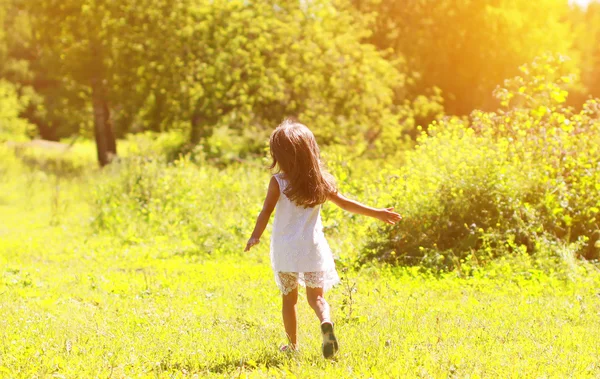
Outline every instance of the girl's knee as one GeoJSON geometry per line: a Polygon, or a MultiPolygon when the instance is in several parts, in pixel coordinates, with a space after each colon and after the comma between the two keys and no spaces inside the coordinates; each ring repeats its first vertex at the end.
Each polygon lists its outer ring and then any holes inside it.
{"type": "Polygon", "coordinates": [[[316,295],[312,295],[307,296],[307,300],[309,304],[310,305],[314,307],[315,306],[319,304],[326,304],[326,301],[321,293],[316,295]]]}

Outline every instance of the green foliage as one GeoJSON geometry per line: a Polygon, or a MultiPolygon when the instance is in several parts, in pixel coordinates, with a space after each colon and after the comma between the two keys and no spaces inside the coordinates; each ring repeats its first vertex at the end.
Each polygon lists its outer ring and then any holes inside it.
{"type": "Polygon", "coordinates": [[[575,99],[577,103],[582,103],[589,94],[595,97],[600,97],[600,3],[594,1],[589,4],[585,10],[575,6],[570,12],[569,17],[575,36],[574,46],[576,54],[580,57],[581,65],[581,78],[585,89],[583,92],[584,97],[579,94],[580,98],[575,99]]]}
{"type": "MultiPolygon", "coordinates": [[[[21,100],[19,106],[13,107],[12,111],[32,124],[29,128],[28,134],[35,135],[41,132],[42,137],[53,137],[47,126],[56,121],[44,106],[44,99],[37,91],[49,86],[44,75],[45,69],[52,69],[48,67],[43,68],[36,65],[36,56],[37,52],[32,44],[31,18],[29,14],[24,11],[22,0],[3,0],[0,7],[0,76],[12,86],[21,100]]],[[[78,108],[72,107],[70,114],[71,119],[78,108]]],[[[65,103],[64,101],[61,105],[64,109],[65,103]]]]}
{"type": "MultiPolygon", "coordinates": [[[[394,89],[401,85],[399,73],[371,46],[359,43],[365,33],[360,22],[344,9],[335,7],[328,2],[288,3],[275,7],[265,2],[218,1],[213,3],[190,9],[189,17],[194,21],[180,33],[182,46],[194,46],[180,59],[182,66],[177,74],[183,84],[174,91],[164,91],[181,110],[176,113],[191,122],[192,138],[206,139],[209,154],[232,152],[245,156],[247,151],[224,150],[220,143],[230,139],[235,146],[247,146],[256,153],[263,147],[255,141],[262,141],[270,129],[285,117],[292,115],[315,127],[315,131],[322,142],[361,144],[365,133],[397,126],[397,119],[390,108],[394,89]],[[217,142],[209,139],[216,133],[217,142]],[[228,27],[214,28],[225,23],[228,27]]],[[[174,54],[184,49],[174,46],[174,54]]],[[[172,54],[164,56],[172,60],[172,54]]]]}
{"type": "Polygon", "coordinates": [[[148,132],[132,134],[127,135],[125,139],[121,141],[120,155],[124,157],[152,157],[165,160],[168,162],[173,162],[186,152],[188,144],[187,138],[177,131],[173,131],[160,133],[152,132],[148,132]]]}
{"type": "Polygon", "coordinates": [[[567,93],[565,88],[572,80],[561,59],[549,56],[522,67],[523,76],[506,81],[505,87],[497,90],[496,95],[506,108],[496,112],[475,111],[465,120],[450,118],[431,126],[429,132],[421,137],[415,150],[407,153],[407,164],[402,168],[385,170],[383,174],[394,178],[395,185],[393,189],[397,207],[406,217],[398,227],[382,229],[375,237],[367,254],[383,260],[401,262],[426,262],[435,266],[456,267],[466,259],[485,261],[504,254],[523,252],[534,253],[547,252],[555,245],[557,252],[575,242],[576,252],[588,258],[599,258],[600,186],[600,121],[599,102],[591,99],[578,114],[565,105],[567,93]]]}
{"type": "Polygon", "coordinates": [[[0,143],[10,140],[15,141],[25,140],[32,131],[32,126],[27,120],[20,117],[21,112],[24,110],[28,103],[28,98],[19,95],[14,87],[10,82],[0,79],[0,143]]]}
{"type": "Polygon", "coordinates": [[[96,165],[96,158],[93,152],[93,143],[90,141],[73,145],[71,140],[69,144],[39,140],[33,140],[29,142],[17,144],[13,146],[15,156],[19,158],[22,163],[30,169],[35,171],[39,170],[60,177],[79,177],[94,172],[96,165]]]}
{"type": "Polygon", "coordinates": [[[0,177],[5,178],[13,177],[19,174],[20,170],[19,162],[12,149],[8,148],[3,143],[0,147],[0,177]]]}
{"type": "Polygon", "coordinates": [[[534,2],[526,0],[483,0],[479,1],[465,0],[423,0],[404,2],[389,0],[352,1],[361,12],[373,15],[372,35],[368,40],[383,50],[393,49],[394,57],[404,58],[407,62],[407,72],[413,72],[414,82],[409,88],[419,94],[425,89],[439,87],[443,92],[447,111],[451,114],[467,114],[476,108],[495,109],[495,100],[490,95],[495,86],[503,80],[516,74],[519,66],[546,52],[568,54],[574,37],[566,16],[569,9],[567,1],[546,0],[534,2]]]}
{"type": "Polygon", "coordinates": [[[15,12],[10,1],[5,4],[0,5],[0,143],[9,140],[18,141],[23,140],[33,132],[33,126],[25,119],[21,117],[22,113],[29,105],[32,99],[32,92],[28,89],[21,90],[20,85],[14,81],[15,77],[23,76],[24,67],[21,61],[11,56],[14,51],[14,46],[19,36],[19,30],[9,23],[7,19],[11,12],[15,12]],[[13,29],[13,33],[8,33],[5,31],[13,29]]]}
{"type": "Polygon", "coordinates": [[[393,97],[404,87],[402,75],[372,46],[360,42],[368,33],[362,20],[342,4],[320,1],[301,3],[290,2],[274,6],[269,2],[217,1],[201,4],[190,0],[105,3],[85,0],[41,0],[24,6],[30,19],[33,38],[30,43],[37,51],[33,68],[39,76],[52,86],[41,90],[45,104],[36,108],[35,117],[50,122],[60,136],[78,131],[91,136],[91,96],[100,92],[106,95],[118,134],[151,130],[157,132],[171,130],[186,134],[193,145],[201,142],[208,157],[233,156],[243,158],[262,151],[262,142],[270,129],[288,116],[295,116],[312,125],[322,143],[343,143],[362,148],[366,136],[370,143],[384,131],[397,129],[400,113],[407,122],[411,122],[411,111],[393,109],[393,97]]]}
{"type": "Polygon", "coordinates": [[[195,165],[185,156],[171,164],[166,164],[159,158],[134,156],[124,159],[105,173],[111,179],[101,181],[95,188],[93,194],[93,207],[95,211],[94,227],[96,231],[117,236],[127,243],[135,244],[154,238],[179,241],[193,254],[219,254],[236,251],[259,210],[261,198],[268,182],[267,177],[262,177],[262,185],[256,180],[248,180],[255,173],[232,166],[222,171],[206,164],[195,165]],[[236,210],[235,217],[230,213],[232,209],[236,210]]]}
{"type": "MultiPolygon", "coordinates": [[[[178,131],[210,158],[230,162],[259,154],[269,130],[287,116],[296,116],[313,127],[322,145],[343,144],[354,155],[377,157],[394,156],[397,150],[410,146],[406,136],[416,139],[418,126],[425,128],[433,120],[440,120],[445,108],[452,114],[466,114],[476,107],[488,110],[496,107],[496,99],[489,96],[495,84],[516,73],[519,65],[548,50],[574,56],[573,66],[581,67],[583,84],[593,93],[596,87],[597,5],[591,4],[586,12],[568,6],[566,1],[547,0],[535,3],[524,1],[414,1],[407,3],[388,1],[334,1],[284,2],[275,6],[270,1],[232,1],[156,0],[107,2],[86,0],[5,0],[0,7],[0,72],[30,105],[19,109],[20,114],[36,125],[42,138],[55,140],[75,134],[92,137],[92,94],[102,93],[118,136],[147,131],[178,131]]],[[[575,80],[570,87],[580,90],[574,103],[581,104],[586,93],[575,80]]]]}

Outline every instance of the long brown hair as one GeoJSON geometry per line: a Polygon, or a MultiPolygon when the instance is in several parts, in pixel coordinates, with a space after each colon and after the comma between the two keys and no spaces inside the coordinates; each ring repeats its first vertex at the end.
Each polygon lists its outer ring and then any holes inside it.
{"type": "Polygon", "coordinates": [[[283,192],[289,199],[300,206],[313,207],[323,203],[328,199],[329,195],[337,192],[334,177],[329,174],[320,161],[320,151],[313,134],[305,125],[286,118],[273,132],[270,137],[270,151],[273,161],[270,167],[272,169],[278,166],[279,170],[283,172],[288,183],[283,192]]]}

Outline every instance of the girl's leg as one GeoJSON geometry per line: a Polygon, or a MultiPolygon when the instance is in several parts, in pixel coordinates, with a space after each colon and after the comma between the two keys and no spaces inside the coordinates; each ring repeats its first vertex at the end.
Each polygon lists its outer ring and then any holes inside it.
{"type": "Polygon", "coordinates": [[[310,305],[313,309],[321,322],[321,330],[323,341],[322,348],[323,354],[325,358],[331,358],[338,352],[338,343],[334,333],[333,326],[330,316],[330,308],[323,296],[323,288],[313,288],[307,287],[307,298],[310,305]]]}
{"type": "Polygon", "coordinates": [[[306,287],[307,299],[309,304],[314,311],[321,322],[331,322],[330,311],[329,305],[323,296],[323,288],[316,288],[306,287]]]}
{"type": "Polygon", "coordinates": [[[295,349],[297,346],[297,324],[296,307],[298,296],[298,288],[296,287],[287,294],[282,296],[282,312],[284,325],[286,333],[291,344],[291,347],[295,349]]]}

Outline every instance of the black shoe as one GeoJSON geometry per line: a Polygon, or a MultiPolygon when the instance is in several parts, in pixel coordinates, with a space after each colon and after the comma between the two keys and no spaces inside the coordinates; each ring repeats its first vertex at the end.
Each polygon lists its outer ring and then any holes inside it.
{"type": "Polygon", "coordinates": [[[321,324],[321,328],[323,340],[322,349],[324,358],[331,358],[337,353],[338,349],[338,343],[334,333],[333,326],[332,322],[325,322],[321,324]]]}

